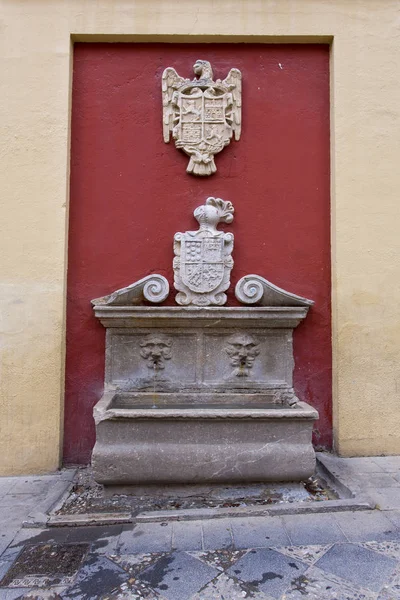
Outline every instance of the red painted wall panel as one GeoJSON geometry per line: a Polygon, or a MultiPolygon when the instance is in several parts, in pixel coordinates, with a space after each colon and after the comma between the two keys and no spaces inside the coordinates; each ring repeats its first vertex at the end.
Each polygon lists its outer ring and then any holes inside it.
{"type": "Polygon", "coordinates": [[[289,291],[314,299],[315,304],[306,320],[295,332],[295,387],[300,398],[314,405],[320,413],[314,442],[328,448],[331,443],[330,215],[329,150],[329,51],[326,45],[267,45],[223,44],[201,45],[157,44],[75,44],[74,57],[67,316],[67,338],[64,459],[66,463],[85,463],[89,461],[95,438],[92,408],[103,392],[105,331],[92,314],[90,299],[109,293],[153,272],[164,274],[172,284],[172,243],[174,232],[195,228],[192,211],[209,196],[219,196],[234,203],[236,220],[227,228],[235,234],[234,265],[229,303],[236,304],[233,294],[234,285],[244,274],[257,273],[289,291]],[[192,65],[198,57],[211,60],[215,77],[224,78],[233,65],[243,73],[243,126],[241,142],[233,142],[216,157],[218,172],[209,178],[197,178],[185,173],[188,157],[163,141],[161,122],[161,73],[166,66],[174,66],[180,75],[192,77],[192,65]]]}

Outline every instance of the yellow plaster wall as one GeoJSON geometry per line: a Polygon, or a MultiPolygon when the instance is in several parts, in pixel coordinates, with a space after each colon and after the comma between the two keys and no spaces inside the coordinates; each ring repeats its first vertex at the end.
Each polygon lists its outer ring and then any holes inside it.
{"type": "Polygon", "coordinates": [[[1,156],[0,283],[0,474],[44,472],[59,466],[62,425],[64,354],[64,321],[68,187],[71,39],[121,41],[147,40],[210,41],[332,41],[331,84],[332,110],[332,217],[334,387],[334,421],[336,446],[343,455],[400,453],[400,236],[399,229],[400,151],[400,95],[398,57],[400,16],[398,0],[137,0],[0,0],[0,152],[1,156]]]}

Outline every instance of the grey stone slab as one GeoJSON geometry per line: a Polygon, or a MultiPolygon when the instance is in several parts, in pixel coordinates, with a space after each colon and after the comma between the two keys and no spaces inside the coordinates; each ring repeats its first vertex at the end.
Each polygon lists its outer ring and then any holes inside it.
{"type": "Polygon", "coordinates": [[[371,496],[376,503],[377,507],[381,510],[400,510],[400,487],[380,487],[372,491],[368,490],[371,496]]]}
{"type": "Polygon", "coordinates": [[[61,544],[66,543],[71,532],[66,528],[51,528],[47,529],[33,528],[21,528],[10,544],[10,549],[16,548],[14,549],[20,550],[25,544],[36,544],[52,542],[61,544]]]}
{"type": "MultiPolygon", "coordinates": [[[[11,560],[0,560],[0,581],[1,581],[8,571],[12,564],[13,564],[14,560],[10,559],[11,560]]],[[[1,590],[0,592],[0,599],[1,597],[1,590]]]]}
{"type": "Polygon", "coordinates": [[[206,550],[211,550],[223,548],[230,548],[234,545],[231,528],[231,520],[227,519],[215,519],[217,520],[203,522],[204,548],[206,550]]]}
{"type": "Polygon", "coordinates": [[[360,543],[360,545],[371,550],[378,552],[395,559],[400,562],[400,541],[388,541],[380,542],[371,541],[367,542],[360,543]]]}
{"type": "Polygon", "coordinates": [[[397,529],[400,529],[400,510],[386,510],[385,512],[384,510],[384,515],[394,524],[397,529]]]}
{"type": "Polygon", "coordinates": [[[18,477],[1,477],[0,480],[0,498],[9,493],[11,493],[12,490],[18,481],[18,477]]]}
{"type": "Polygon", "coordinates": [[[376,464],[384,471],[388,473],[400,473],[400,456],[386,456],[384,457],[371,457],[371,460],[376,464]]]}
{"type": "Polygon", "coordinates": [[[400,569],[396,569],[396,570],[390,578],[384,585],[381,590],[378,596],[377,600],[400,600],[400,569]]]}
{"type": "Polygon", "coordinates": [[[290,541],[282,521],[280,517],[251,517],[247,518],[236,518],[231,521],[231,525],[233,536],[234,544],[236,548],[247,548],[268,547],[280,545],[289,545],[290,541]]]}
{"type": "Polygon", "coordinates": [[[400,481],[395,478],[392,474],[386,473],[368,473],[363,476],[363,483],[368,493],[370,492],[370,488],[397,488],[397,493],[400,498],[400,481]]]}
{"type": "Polygon", "coordinates": [[[25,593],[21,600],[61,600],[62,594],[66,591],[67,587],[65,586],[53,586],[45,588],[34,587],[29,591],[25,593]]]}
{"type": "Polygon", "coordinates": [[[308,566],[301,562],[270,549],[256,549],[248,552],[231,567],[227,572],[228,575],[235,577],[251,585],[252,589],[259,590],[275,598],[279,598],[288,587],[293,579],[302,575],[308,566]]]}
{"type": "Polygon", "coordinates": [[[393,574],[398,564],[396,560],[356,544],[347,543],[345,544],[335,544],[322,558],[317,561],[316,566],[328,573],[332,573],[337,576],[345,580],[373,591],[378,592],[393,574]]]}
{"type": "Polygon", "coordinates": [[[58,476],[34,476],[32,477],[28,477],[18,478],[18,480],[12,489],[12,494],[22,494],[41,495],[46,494],[50,486],[54,484],[58,481],[58,476]]]}
{"type": "Polygon", "coordinates": [[[375,511],[346,512],[340,513],[335,513],[334,518],[349,541],[353,542],[360,541],[381,541],[393,539],[398,539],[400,536],[400,532],[386,516],[383,512],[375,511]]]}
{"type": "MultiPolygon", "coordinates": [[[[123,525],[115,525],[113,526],[97,526],[83,527],[69,528],[68,541],[69,543],[76,542],[86,542],[91,543],[91,553],[104,554],[111,554],[115,552],[123,529],[123,525]]],[[[61,530],[66,528],[60,528],[61,530]]]]}
{"type": "Polygon", "coordinates": [[[350,458],[338,458],[338,464],[349,467],[356,473],[377,473],[385,471],[384,467],[375,461],[373,457],[354,457],[350,458]]]}
{"type": "Polygon", "coordinates": [[[287,530],[290,539],[293,545],[312,545],[327,544],[342,541],[348,541],[331,514],[306,514],[304,515],[286,515],[282,517],[283,522],[287,530]]]}
{"type": "MultiPolygon", "coordinates": [[[[17,509],[24,508],[26,513],[37,503],[37,499],[34,495],[28,494],[15,494],[12,492],[3,496],[0,500],[0,510],[2,511],[11,508],[13,513],[17,509]]],[[[11,517],[11,511],[10,514],[11,517]]]]}
{"type": "Polygon", "coordinates": [[[318,545],[296,546],[275,547],[273,549],[287,556],[292,557],[311,566],[324,555],[331,546],[331,544],[327,545],[318,545]]]}
{"type": "Polygon", "coordinates": [[[18,600],[23,598],[23,596],[27,594],[30,590],[26,588],[0,588],[0,600],[18,600]]]}
{"type": "Polygon", "coordinates": [[[202,523],[198,521],[191,521],[183,522],[179,521],[173,523],[172,547],[176,550],[201,550],[203,547],[202,523]]]}
{"type": "Polygon", "coordinates": [[[155,564],[144,571],[139,575],[139,579],[147,583],[164,597],[168,600],[186,600],[203,587],[218,575],[219,571],[190,555],[184,552],[175,552],[159,559],[155,564]]]}
{"type": "Polygon", "coordinates": [[[146,523],[140,525],[124,527],[119,539],[117,548],[119,553],[124,554],[171,551],[172,545],[172,523],[146,523]]]}
{"type": "Polygon", "coordinates": [[[0,554],[4,560],[3,556],[5,552],[17,534],[18,529],[13,527],[9,527],[5,526],[7,527],[2,527],[0,534],[0,554]]]}
{"type": "Polygon", "coordinates": [[[225,573],[221,573],[218,577],[214,579],[201,590],[189,599],[192,600],[243,600],[243,598],[250,598],[253,600],[271,600],[271,596],[267,595],[260,591],[252,590],[249,591],[249,586],[239,580],[229,577],[225,573]]]}
{"type": "Polygon", "coordinates": [[[125,571],[114,563],[103,556],[94,555],[90,555],[79,571],[74,584],[67,589],[61,596],[64,600],[98,600],[100,595],[105,595],[121,584],[128,580],[129,576],[125,571]]]}
{"type": "Polygon", "coordinates": [[[330,573],[328,574],[322,570],[315,567],[311,567],[303,574],[292,580],[290,587],[283,596],[284,600],[376,600],[376,593],[365,589],[348,582],[330,573]]]}

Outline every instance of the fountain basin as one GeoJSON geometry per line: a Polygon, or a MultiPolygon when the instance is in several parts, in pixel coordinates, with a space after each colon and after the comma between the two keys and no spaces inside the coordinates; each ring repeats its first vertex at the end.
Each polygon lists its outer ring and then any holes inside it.
{"type": "Polygon", "coordinates": [[[160,400],[158,406],[149,402],[153,394],[122,394],[112,391],[104,394],[94,410],[97,437],[92,458],[94,476],[98,482],[108,485],[142,485],[183,483],[187,484],[204,483],[274,481],[288,481],[306,479],[315,471],[315,455],[311,442],[313,423],[318,417],[317,411],[304,402],[299,402],[294,406],[276,403],[265,403],[264,394],[253,394],[253,398],[245,398],[240,394],[242,402],[238,404],[226,394],[214,394],[212,403],[200,404],[195,402],[189,403],[177,393],[174,402],[166,402],[171,398],[160,400]]]}

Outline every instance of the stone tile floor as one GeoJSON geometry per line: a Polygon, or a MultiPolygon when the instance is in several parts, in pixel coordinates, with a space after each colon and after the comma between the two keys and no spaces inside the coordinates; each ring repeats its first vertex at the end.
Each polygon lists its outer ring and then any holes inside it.
{"type": "Polygon", "coordinates": [[[400,599],[400,457],[344,459],[332,457],[333,467],[377,499],[378,510],[335,512],[297,515],[246,517],[125,525],[61,528],[21,528],[22,522],[55,500],[50,491],[69,478],[67,472],[45,477],[21,477],[0,479],[0,518],[2,525],[0,535],[0,600],[27,599],[127,600],[132,599],[163,600],[235,600],[246,598],[261,600],[395,600],[400,599]],[[70,552],[86,543],[81,563],[73,573],[46,574],[46,560],[40,572],[25,562],[25,572],[18,572],[18,566],[27,548],[33,552],[38,545],[41,553],[48,552],[54,564],[54,552],[67,546],[70,552]]]}

